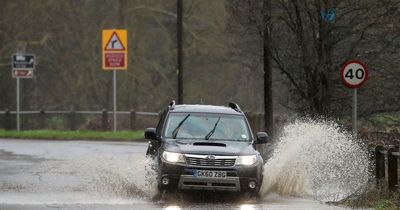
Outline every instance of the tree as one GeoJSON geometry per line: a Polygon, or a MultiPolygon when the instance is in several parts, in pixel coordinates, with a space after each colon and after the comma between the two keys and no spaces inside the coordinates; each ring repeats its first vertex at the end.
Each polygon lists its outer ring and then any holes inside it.
{"type": "MultiPolygon", "coordinates": [[[[230,1],[228,7],[232,14],[232,20],[231,30],[232,32],[241,34],[242,39],[242,35],[247,33],[251,36],[257,36],[258,42],[256,43],[261,43],[263,66],[263,85],[264,119],[265,130],[271,135],[273,135],[273,106],[272,64],[271,34],[272,30],[271,7],[270,0],[257,1],[251,0],[237,0],[235,1],[230,1]],[[236,26],[237,23],[240,26],[236,26]],[[236,25],[233,28],[232,25],[236,25]]],[[[256,47],[255,49],[260,49],[256,47]]]]}
{"type": "MultiPolygon", "coordinates": [[[[398,6],[398,1],[327,1],[314,0],[310,1],[295,0],[291,1],[283,0],[270,0],[271,16],[270,22],[275,28],[271,28],[270,47],[273,60],[273,66],[278,69],[285,77],[291,94],[290,103],[281,102],[282,105],[299,113],[306,114],[329,115],[340,115],[346,113],[351,106],[343,106],[343,102],[349,98],[347,91],[341,84],[339,77],[339,69],[344,62],[354,58],[363,60],[372,68],[381,68],[382,60],[376,55],[387,55],[390,61],[384,65],[389,67],[388,63],[398,60],[398,54],[388,52],[383,46],[395,43],[398,36],[398,32],[386,26],[399,17],[398,6]],[[327,23],[321,17],[321,11],[325,11],[329,8],[334,8],[337,16],[333,23],[327,23]]],[[[247,0],[232,3],[231,17],[236,17],[233,22],[240,25],[241,29],[246,32],[241,38],[247,40],[263,37],[261,33],[256,34],[258,28],[262,26],[263,20],[260,16],[263,5],[258,1],[247,0]]],[[[255,45],[261,44],[257,42],[248,48],[254,53],[260,50],[255,45]]],[[[393,70],[397,64],[390,66],[393,70]]],[[[369,89],[368,84],[364,89],[369,89]]],[[[388,84],[394,85],[392,81],[388,84]]],[[[371,98],[365,94],[366,98],[371,98]]]]}

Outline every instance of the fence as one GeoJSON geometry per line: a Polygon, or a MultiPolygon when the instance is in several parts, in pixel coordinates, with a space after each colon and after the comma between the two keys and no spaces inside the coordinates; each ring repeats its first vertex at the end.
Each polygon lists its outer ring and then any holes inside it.
{"type": "MultiPolygon", "coordinates": [[[[20,111],[21,119],[21,128],[26,129],[48,129],[71,130],[85,129],[90,130],[111,130],[112,113],[114,112],[103,109],[102,111],[77,111],[73,110],[65,111],[50,111],[45,110],[33,111],[20,111]]],[[[122,130],[132,130],[143,129],[146,127],[153,126],[157,122],[159,113],[151,112],[138,112],[133,109],[129,111],[117,111],[118,128],[122,130]]],[[[3,129],[10,130],[16,128],[16,121],[15,119],[16,111],[4,110],[6,111],[0,111],[0,115],[2,119],[2,125],[3,129]]]]}
{"type": "MultiPolygon", "coordinates": [[[[113,112],[104,109],[100,111],[84,111],[68,110],[60,111],[48,110],[26,111],[20,111],[21,119],[21,130],[47,129],[68,130],[76,130],[80,129],[89,130],[111,130],[112,116],[113,112]]],[[[138,130],[156,126],[159,118],[159,112],[143,112],[133,110],[127,111],[117,111],[118,130],[138,130]]],[[[16,111],[4,110],[6,111],[0,111],[0,128],[11,130],[16,128],[16,111]]],[[[264,130],[264,118],[262,113],[246,112],[246,115],[253,131],[256,132],[264,130]]]]}
{"type": "Polygon", "coordinates": [[[399,182],[399,166],[400,150],[400,146],[386,146],[388,147],[380,146],[370,145],[371,158],[371,162],[375,165],[374,169],[376,181],[381,184],[387,185],[388,189],[394,191],[400,189],[399,182]]]}

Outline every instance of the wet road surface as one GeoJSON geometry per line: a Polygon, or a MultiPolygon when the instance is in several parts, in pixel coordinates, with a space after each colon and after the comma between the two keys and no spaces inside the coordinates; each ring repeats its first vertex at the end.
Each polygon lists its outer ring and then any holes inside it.
{"type": "Polygon", "coordinates": [[[176,194],[156,202],[150,201],[154,191],[150,169],[150,162],[145,159],[146,143],[120,142],[68,141],[19,140],[9,139],[0,139],[0,210],[11,209],[167,209],[171,210],[184,209],[239,209],[243,210],[266,209],[344,209],[336,206],[329,206],[309,198],[284,197],[274,194],[268,196],[257,201],[253,200],[243,200],[234,195],[211,195],[212,199],[199,199],[195,196],[187,200],[186,195],[176,194]]]}

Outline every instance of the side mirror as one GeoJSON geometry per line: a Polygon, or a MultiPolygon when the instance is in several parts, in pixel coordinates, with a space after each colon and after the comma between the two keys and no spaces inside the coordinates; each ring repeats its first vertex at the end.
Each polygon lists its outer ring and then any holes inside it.
{"type": "Polygon", "coordinates": [[[268,134],[265,132],[257,132],[256,135],[257,138],[255,143],[258,144],[264,144],[268,142],[269,138],[268,134]]]}
{"type": "Polygon", "coordinates": [[[156,128],[146,128],[144,135],[146,139],[152,140],[156,140],[156,128]]]}

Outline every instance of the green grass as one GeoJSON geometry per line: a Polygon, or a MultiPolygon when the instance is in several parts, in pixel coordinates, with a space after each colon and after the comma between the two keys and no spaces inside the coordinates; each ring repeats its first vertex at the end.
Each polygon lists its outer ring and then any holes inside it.
{"type": "Polygon", "coordinates": [[[69,131],[47,130],[32,130],[22,131],[18,133],[17,131],[0,130],[0,138],[9,138],[32,139],[38,139],[61,140],[114,140],[137,141],[144,141],[144,136],[143,131],[119,131],[115,132],[109,131],[88,131],[84,130],[74,131],[69,131]]]}
{"type": "Polygon", "coordinates": [[[400,210],[400,193],[397,192],[387,191],[383,183],[382,184],[370,188],[361,194],[358,194],[337,202],[330,202],[329,204],[341,206],[347,206],[353,209],[359,209],[370,208],[376,210],[400,210]]]}
{"type": "Polygon", "coordinates": [[[396,130],[400,132],[399,124],[400,122],[400,115],[398,114],[387,114],[383,113],[381,114],[377,114],[373,116],[370,117],[369,122],[371,125],[371,127],[375,128],[375,130],[382,132],[389,132],[393,130],[396,130]]]}
{"type": "Polygon", "coordinates": [[[400,207],[398,206],[393,202],[389,200],[383,199],[384,200],[380,200],[376,202],[375,203],[373,206],[374,209],[377,210],[391,210],[400,209],[400,207]]]}

